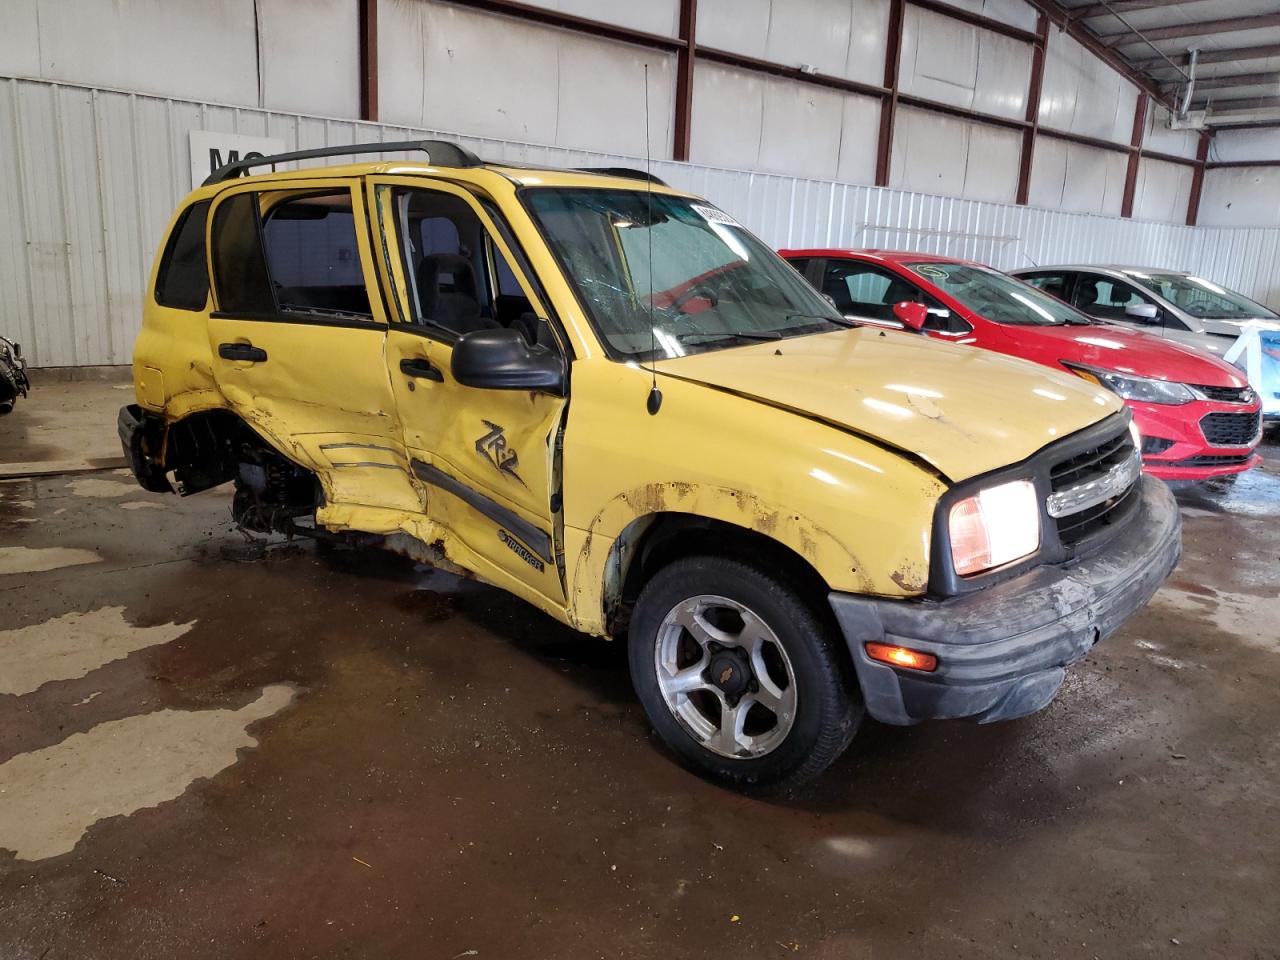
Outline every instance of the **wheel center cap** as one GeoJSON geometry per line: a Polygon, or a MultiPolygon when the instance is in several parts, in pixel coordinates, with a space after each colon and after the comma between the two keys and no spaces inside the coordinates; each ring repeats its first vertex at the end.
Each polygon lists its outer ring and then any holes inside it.
{"type": "Polygon", "coordinates": [[[739,697],[747,688],[751,678],[751,671],[745,657],[735,651],[726,650],[716,653],[712,658],[709,666],[708,681],[729,697],[739,697]]]}

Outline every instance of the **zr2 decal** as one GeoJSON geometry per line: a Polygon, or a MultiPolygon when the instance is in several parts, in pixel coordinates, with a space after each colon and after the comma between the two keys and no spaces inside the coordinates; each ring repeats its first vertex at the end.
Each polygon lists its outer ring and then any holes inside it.
{"type": "Polygon", "coordinates": [[[516,471],[519,465],[518,455],[515,451],[508,448],[503,427],[487,420],[482,420],[489,431],[475,442],[475,449],[481,456],[502,473],[508,475],[524,485],[523,481],[516,471]]]}

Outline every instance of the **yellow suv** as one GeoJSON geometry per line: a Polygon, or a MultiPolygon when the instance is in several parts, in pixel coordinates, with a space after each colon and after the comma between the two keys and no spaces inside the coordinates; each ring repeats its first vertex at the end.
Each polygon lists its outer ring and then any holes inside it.
{"type": "Polygon", "coordinates": [[[634,170],[541,170],[484,162],[455,144],[427,141],[284,154],[223,167],[181,204],[157,258],[133,359],[137,403],[120,411],[120,436],[141,485],[188,495],[232,481],[237,521],[254,530],[374,542],[499,586],[586,634],[627,637],[634,686],[654,727],[684,763],[721,783],[791,787],[823,770],[848,745],[864,714],[897,725],[933,718],[1010,719],[1044,708],[1061,686],[1065,669],[1148,600],[1176,563],[1180,547],[1179,514],[1164,484],[1143,477],[1128,414],[1112,394],[1075,377],[1002,356],[848,322],[780,258],[720,209],[634,170]],[[242,176],[248,167],[326,156],[421,149],[424,162],[385,161],[242,176]]]}

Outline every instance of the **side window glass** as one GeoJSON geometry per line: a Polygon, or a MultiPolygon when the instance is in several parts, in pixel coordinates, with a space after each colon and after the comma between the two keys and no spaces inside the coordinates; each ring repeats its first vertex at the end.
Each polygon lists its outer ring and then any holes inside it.
{"type": "Polygon", "coordinates": [[[262,231],[267,265],[280,309],[286,312],[309,312],[370,317],[372,312],[359,255],[351,194],[346,189],[322,194],[312,194],[283,201],[270,208],[265,215],[262,231]]]}
{"type": "Polygon", "coordinates": [[[962,333],[970,331],[969,325],[955,316],[938,301],[904,278],[871,265],[852,261],[829,261],[824,271],[822,292],[831,297],[841,313],[857,318],[878,321],[897,322],[893,310],[894,305],[902,301],[923,302],[929,311],[923,329],[936,332],[962,333]]]}
{"type": "Polygon", "coordinates": [[[215,212],[212,232],[213,254],[213,275],[219,310],[230,313],[277,313],[277,308],[263,253],[257,194],[243,193],[232,196],[219,204],[215,212]]]}
{"type": "Polygon", "coordinates": [[[1128,320],[1125,310],[1131,305],[1152,302],[1125,283],[1097,275],[1082,275],[1077,283],[1075,302],[1080,309],[1092,316],[1108,320],[1123,321],[1128,320]]]}
{"type": "Polygon", "coordinates": [[[1063,300],[1067,300],[1068,278],[1066,274],[1041,274],[1025,278],[1026,282],[1044,292],[1063,300]]]}
{"type": "Polygon", "coordinates": [[[175,226],[165,250],[158,273],[155,294],[156,302],[164,306],[187,310],[203,310],[208,298],[209,280],[205,238],[209,201],[203,201],[188,208],[175,226]]]}
{"type": "Polygon", "coordinates": [[[803,276],[807,276],[807,270],[813,258],[794,258],[786,261],[799,273],[803,276]]]}
{"type": "Polygon", "coordinates": [[[456,336],[480,329],[507,327],[517,329],[532,342],[537,340],[539,324],[512,265],[508,262],[470,206],[458,196],[426,190],[402,189],[392,195],[401,238],[404,267],[409,287],[411,318],[414,324],[437,327],[456,336]]]}

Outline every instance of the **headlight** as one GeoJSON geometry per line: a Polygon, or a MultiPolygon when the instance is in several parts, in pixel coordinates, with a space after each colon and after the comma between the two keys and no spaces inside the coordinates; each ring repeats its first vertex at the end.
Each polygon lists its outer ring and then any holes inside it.
{"type": "Polygon", "coordinates": [[[1111,390],[1123,399],[1149,403],[1179,405],[1195,400],[1195,394],[1186,384],[1134,376],[1107,370],[1066,364],[1069,369],[1078,376],[1111,390]]]}
{"type": "Polygon", "coordinates": [[[948,519],[953,565],[959,575],[966,576],[1020,559],[1036,551],[1040,544],[1040,509],[1034,485],[1025,479],[986,488],[953,504],[948,519]]]}
{"type": "Polygon", "coordinates": [[[1128,426],[1132,441],[1136,450],[1142,451],[1142,438],[1140,430],[1135,421],[1131,419],[1128,426]]]}

